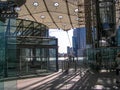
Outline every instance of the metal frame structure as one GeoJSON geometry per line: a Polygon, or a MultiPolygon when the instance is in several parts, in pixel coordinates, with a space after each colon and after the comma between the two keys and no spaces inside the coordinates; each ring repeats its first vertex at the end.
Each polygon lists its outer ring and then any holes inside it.
{"type": "Polygon", "coordinates": [[[57,39],[53,37],[49,37],[48,28],[48,27],[43,24],[27,20],[17,19],[6,19],[6,23],[2,22],[1,23],[0,25],[1,29],[1,33],[0,31],[1,36],[0,41],[5,45],[1,45],[0,47],[0,51],[5,53],[0,53],[0,57],[2,57],[4,54],[4,58],[1,58],[2,63],[3,62],[0,67],[3,67],[0,71],[3,75],[5,77],[9,77],[25,75],[30,74],[40,74],[41,72],[43,73],[51,71],[57,71],[58,69],[58,55],[57,57],[58,51],[58,43],[57,39]]]}

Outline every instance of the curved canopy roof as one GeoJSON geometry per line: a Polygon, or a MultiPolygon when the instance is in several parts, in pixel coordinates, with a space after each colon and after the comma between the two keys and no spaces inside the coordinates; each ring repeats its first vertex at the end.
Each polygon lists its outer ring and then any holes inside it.
{"type": "Polygon", "coordinates": [[[84,26],[85,22],[84,17],[85,19],[84,15],[85,17],[84,10],[84,0],[25,0],[27,1],[23,0],[16,0],[19,2],[17,3],[21,3],[18,1],[24,1],[24,4],[20,6],[20,8],[18,12],[19,15],[18,18],[23,19],[30,20],[42,23],[46,25],[51,29],[57,29],[70,30],[71,28],[75,28],[79,27],[84,26]]]}

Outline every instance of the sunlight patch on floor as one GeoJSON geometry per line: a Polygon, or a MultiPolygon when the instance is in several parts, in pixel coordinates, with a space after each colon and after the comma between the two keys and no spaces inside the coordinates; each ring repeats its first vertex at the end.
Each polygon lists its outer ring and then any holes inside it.
{"type": "Polygon", "coordinates": [[[64,86],[59,89],[61,90],[68,90],[74,85],[72,84],[68,84],[64,85],[64,86]]]}
{"type": "Polygon", "coordinates": [[[104,86],[102,85],[96,85],[93,87],[91,88],[96,90],[97,89],[102,90],[100,89],[104,89],[104,86]]]}
{"type": "Polygon", "coordinates": [[[99,71],[101,72],[99,73],[107,72],[111,72],[108,70],[103,69],[99,71]]]}

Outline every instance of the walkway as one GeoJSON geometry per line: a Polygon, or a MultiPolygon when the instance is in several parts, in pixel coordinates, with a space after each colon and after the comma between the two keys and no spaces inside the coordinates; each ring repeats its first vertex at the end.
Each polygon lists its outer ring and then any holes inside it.
{"type": "MultiPolygon", "coordinates": [[[[57,72],[47,76],[42,77],[38,77],[23,79],[18,80],[17,82],[17,90],[115,90],[120,90],[120,85],[118,85],[115,83],[116,79],[115,72],[107,72],[95,73],[88,71],[84,72],[80,77],[80,72],[79,70],[76,72],[72,70],[67,74],[68,73],[64,73],[61,71],[57,72]],[[84,76],[82,76],[83,74],[84,76]],[[84,74],[85,72],[85,75],[84,74]]],[[[14,85],[15,87],[15,83],[16,82],[12,83],[13,81],[10,81],[9,83],[9,84],[5,84],[6,89],[4,90],[16,90],[16,89],[10,88],[12,89],[10,89],[8,85],[10,84],[10,82],[11,82],[11,85],[13,84],[13,87],[15,88],[14,85]],[[7,88],[8,86],[8,89],[7,88]]]]}

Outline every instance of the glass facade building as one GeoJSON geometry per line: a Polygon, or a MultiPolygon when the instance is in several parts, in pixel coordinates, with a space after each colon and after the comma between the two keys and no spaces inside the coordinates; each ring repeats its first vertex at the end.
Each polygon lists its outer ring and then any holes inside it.
{"type": "Polygon", "coordinates": [[[6,19],[3,23],[1,20],[0,25],[0,29],[1,27],[0,34],[0,63],[0,74],[1,80],[4,76],[4,78],[9,77],[15,77],[27,75],[34,75],[49,72],[53,72],[58,70],[58,55],[57,57],[58,49],[58,42],[56,38],[53,38],[49,37],[48,28],[48,27],[43,24],[27,20],[17,19],[6,19]]]}
{"type": "Polygon", "coordinates": [[[78,28],[74,29],[73,34],[73,38],[72,36],[73,40],[73,49],[76,57],[77,56],[84,56],[86,45],[86,31],[85,27],[80,27],[82,28],[78,28]]]}

